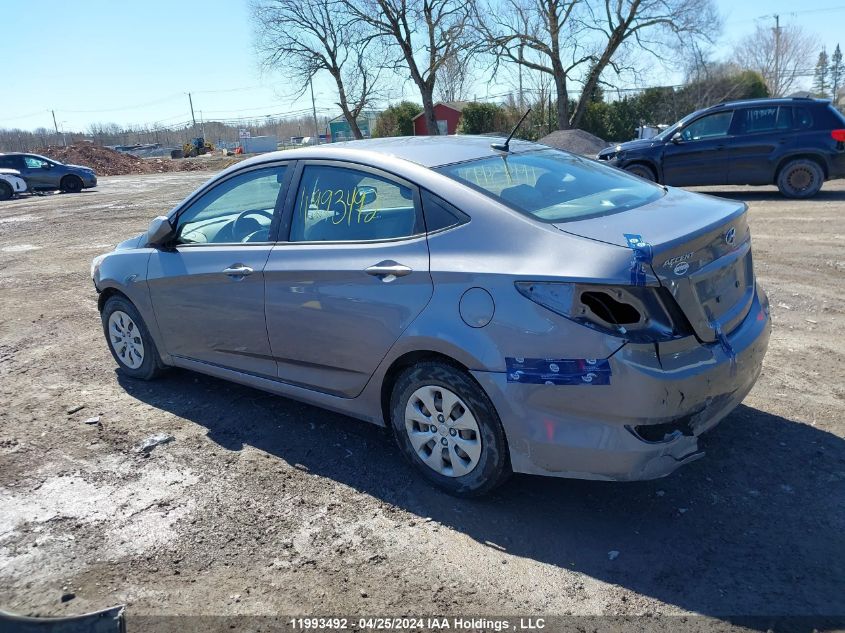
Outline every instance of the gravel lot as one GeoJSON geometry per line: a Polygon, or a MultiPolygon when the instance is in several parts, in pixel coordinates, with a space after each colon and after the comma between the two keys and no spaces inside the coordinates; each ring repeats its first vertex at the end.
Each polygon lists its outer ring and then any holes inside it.
{"type": "Polygon", "coordinates": [[[151,384],[120,378],[103,339],[88,267],[92,257],[137,232],[210,176],[204,172],[104,178],[90,193],[26,198],[0,204],[0,609],[26,614],[63,615],[125,603],[129,614],[599,615],[709,614],[728,625],[739,615],[845,615],[845,182],[829,183],[813,201],[787,201],[770,188],[732,188],[719,194],[749,201],[757,274],[770,296],[775,330],[761,380],[743,404],[706,438],[707,456],[661,481],[617,484],[516,476],[490,499],[461,502],[435,491],[415,477],[381,429],[305,405],[185,371],[175,371],[151,384]],[[142,439],[163,431],[176,438],[142,458],[132,450],[142,439]]]}

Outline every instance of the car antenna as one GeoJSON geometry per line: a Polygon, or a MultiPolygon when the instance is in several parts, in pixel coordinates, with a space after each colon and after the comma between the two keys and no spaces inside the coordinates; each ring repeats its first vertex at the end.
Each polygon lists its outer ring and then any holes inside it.
{"type": "Polygon", "coordinates": [[[509,152],[509,144],[512,138],[520,126],[531,111],[531,108],[529,108],[523,115],[514,127],[503,144],[495,143],[491,143],[491,148],[500,151],[509,152]]]}

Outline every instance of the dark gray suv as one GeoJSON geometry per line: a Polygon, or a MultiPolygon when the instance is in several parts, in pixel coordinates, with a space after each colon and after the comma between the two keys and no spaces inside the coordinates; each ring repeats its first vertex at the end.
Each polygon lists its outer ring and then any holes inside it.
{"type": "Polygon", "coordinates": [[[762,185],[775,184],[783,195],[792,198],[808,198],[818,193],[825,181],[845,177],[845,117],[826,100],[805,98],[783,98],[727,102],[690,114],[654,138],[629,141],[602,150],[596,158],[648,180],[671,186],[726,185],[762,185]]]}
{"type": "Polygon", "coordinates": [[[97,178],[93,169],[85,166],[64,164],[58,161],[37,154],[15,153],[0,154],[0,168],[11,168],[19,171],[22,177],[27,183],[29,191],[60,190],[67,193],[78,193],[84,188],[91,188],[97,186],[97,178]]]}

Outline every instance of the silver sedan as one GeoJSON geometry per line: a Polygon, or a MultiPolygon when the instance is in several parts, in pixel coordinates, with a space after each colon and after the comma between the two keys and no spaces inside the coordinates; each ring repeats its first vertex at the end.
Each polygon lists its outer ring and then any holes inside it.
{"type": "Polygon", "coordinates": [[[379,139],[272,153],[239,163],[210,180],[170,212],[153,220],[148,231],[95,259],[91,268],[107,343],[122,373],[149,380],[171,366],[197,371],[306,402],[391,428],[401,450],[424,477],[455,495],[475,495],[490,491],[512,472],[607,480],[658,478],[703,455],[697,441],[741,402],[759,376],[771,329],[767,297],[755,282],[745,204],[655,185],[610,167],[536,144],[483,137],[455,136],[379,139]]]}

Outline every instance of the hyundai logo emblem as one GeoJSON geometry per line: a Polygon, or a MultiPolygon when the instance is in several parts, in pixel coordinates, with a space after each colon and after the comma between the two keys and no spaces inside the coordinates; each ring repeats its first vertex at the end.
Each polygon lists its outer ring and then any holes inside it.
{"type": "Polygon", "coordinates": [[[736,229],[732,226],[725,235],[725,240],[728,245],[733,245],[735,240],[736,234],[736,229]]]}
{"type": "Polygon", "coordinates": [[[682,262],[676,265],[674,269],[674,273],[679,276],[684,274],[688,271],[689,267],[689,262],[682,262]]]}

